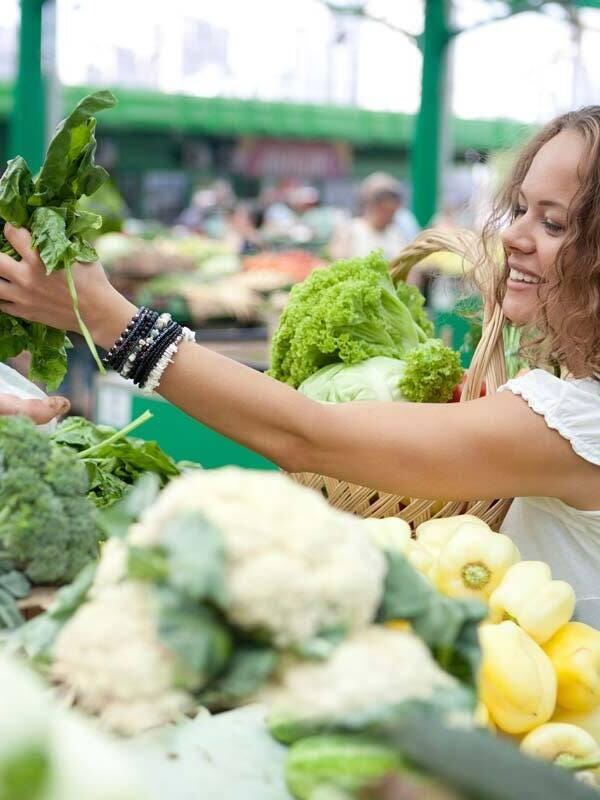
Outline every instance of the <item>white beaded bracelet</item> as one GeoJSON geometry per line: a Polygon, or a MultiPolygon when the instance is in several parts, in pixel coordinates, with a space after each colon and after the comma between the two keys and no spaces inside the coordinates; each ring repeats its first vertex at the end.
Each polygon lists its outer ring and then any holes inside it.
{"type": "Polygon", "coordinates": [[[170,345],[166,349],[155,366],[151,371],[145,383],[142,387],[142,391],[149,394],[155,391],[159,386],[163,375],[168,366],[171,364],[181,342],[186,341],[195,342],[195,335],[193,331],[184,327],[180,336],[170,345]]]}

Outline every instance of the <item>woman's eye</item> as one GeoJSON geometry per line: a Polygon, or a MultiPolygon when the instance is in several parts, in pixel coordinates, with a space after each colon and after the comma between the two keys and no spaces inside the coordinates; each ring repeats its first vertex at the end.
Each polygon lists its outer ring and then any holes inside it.
{"type": "Polygon", "coordinates": [[[521,216],[525,214],[526,213],[526,209],[524,207],[520,206],[515,206],[513,210],[513,218],[516,218],[521,216]]]}
{"type": "Polygon", "coordinates": [[[555,235],[563,232],[565,227],[548,219],[544,219],[544,226],[548,232],[555,235]]]}

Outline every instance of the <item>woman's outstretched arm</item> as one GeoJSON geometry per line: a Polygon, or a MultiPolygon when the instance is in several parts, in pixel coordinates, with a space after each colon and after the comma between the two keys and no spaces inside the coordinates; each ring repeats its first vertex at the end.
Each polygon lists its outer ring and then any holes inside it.
{"type": "MultiPolygon", "coordinates": [[[[592,498],[600,470],[576,456],[569,445],[518,397],[502,394],[462,404],[356,403],[329,405],[314,402],[285,385],[196,344],[184,343],[162,379],[160,394],[204,424],[266,456],[289,471],[313,471],[392,492],[426,498],[455,499],[505,497],[520,495],[555,496],[581,508],[597,508],[592,498]]],[[[67,330],[77,330],[64,275],[58,272],[46,278],[43,265],[31,246],[28,231],[9,228],[6,235],[24,260],[19,262],[0,254],[0,309],[67,330]]],[[[99,264],[77,266],[76,277],[81,311],[98,345],[109,349],[136,309],[111,287],[99,264]]]]}

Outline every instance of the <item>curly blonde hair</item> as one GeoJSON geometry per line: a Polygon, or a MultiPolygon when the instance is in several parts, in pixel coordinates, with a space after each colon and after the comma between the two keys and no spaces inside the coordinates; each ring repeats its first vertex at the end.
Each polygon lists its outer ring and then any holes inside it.
{"type": "MultiPolygon", "coordinates": [[[[555,273],[547,285],[547,293],[540,305],[539,317],[532,326],[537,333],[525,337],[524,353],[533,363],[542,364],[559,363],[575,377],[600,377],[600,106],[596,105],[563,114],[545,125],[521,151],[509,177],[496,199],[491,213],[483,229],[483,240],[487,263],[491,263],[495,250],[497,262],[498,235],[518,205],[519,190],[534,158],[542,146],[562,131],[573,130],[583,137],[587,150],[580,176],[580,186],[568,210],[566,234],[555,263],[555,273]]],[[[506,289],[508,269],[504,252],[504,268],[486,279],[482,291],[487,300],[502,304],[506,289]]]]}

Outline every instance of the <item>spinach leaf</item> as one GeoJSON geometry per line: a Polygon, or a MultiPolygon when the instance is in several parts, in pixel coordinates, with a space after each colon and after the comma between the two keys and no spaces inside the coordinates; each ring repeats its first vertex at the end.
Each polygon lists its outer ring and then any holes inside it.
{"type": "Polygon", "coordinates": [[[75,200],[84,195],[92,195],[108,178],[108,174],[104,169],[93,162],[96,148],[95,131],[96,122],[93,115],[99,111],[113,107],[116,101],[111,91],[99,91],[83,98],[69,116],[59,124],[48,148],[45,160],[35,181],[34,192],[29,199],[29,205],[34,206],[54,205],[56,201],[75,200]]]}
{"type": "Polygon", "coordinates": [[[0,216],[13,225],[21,227],[27,224],[30,214],[28,206],[28,200],[33,191],[33,179],[28,164],[20,155],[8,162],[7,167],[0,181],[0,216]]]}
{"type": "Polygon", "coordinates": [[[118,501],[132,484],[145,472],[154,472],[160,479],[161,485],[166,484],[168,480],[179,475],[181,471],[173,459],[169,456],[154,442],[133,438],[126,435],[126,430],[132,430],[147,419],[149,415],[142,415],[121,432],[109,426],[97,425],[81,417],[70,417],[60,424],[53,435],[53,441],[62,446],[67,446],[78,453],[86,465],[90,482],[89,496],[96,505],[102,507],[108,506],[118,501]]]}

